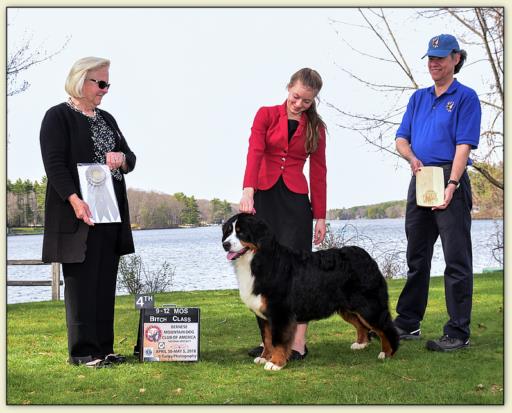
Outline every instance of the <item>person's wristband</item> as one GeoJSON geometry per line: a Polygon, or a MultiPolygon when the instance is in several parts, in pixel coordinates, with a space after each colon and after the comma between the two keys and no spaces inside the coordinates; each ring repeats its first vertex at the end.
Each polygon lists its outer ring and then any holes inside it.
{"type": "Polygon", "coordinates": [[[455,185],[456,189],[460,186],[460,185],[459,181],[453,180],[454,179],[449,179],[447,183],[447,185],[451,184],[455,185]]]}

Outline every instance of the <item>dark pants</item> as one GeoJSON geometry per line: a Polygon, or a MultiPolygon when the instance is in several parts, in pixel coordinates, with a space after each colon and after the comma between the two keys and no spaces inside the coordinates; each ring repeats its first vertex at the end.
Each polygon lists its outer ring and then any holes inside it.
{"type": "Polygon", "coordinates": [[[68,349],[71,362],[86,361],[88,357],[101,358],[113,352],[114,332],[114,312],[117,276],[119,257],[115,249],[119,234],[120,224],[98,224],[89,229],[85,262],[80,263],[62,264],[65,286],[64,292],[68,338],[68,349]]]}
{"type": "MultiPolygon", "coordinates": [[[[407,240],[407,261],[409,269],[406,283],[397,303],[397,312],[396,325],[404,330],[413,331],[419,328],[424,316],[427,304],[432,256],[436,240],[440,235],[446,267],[444,274],[445,298],[449,319],[444,328],[444,333],[454,338],[467,339],[470,335],[470,324],[472,304],[473,278],[471,232],[471,217],[470,213],[472,206],[471,187],[468,175],[465,171],[460,181],[460,187],[455,190],[453,198],[447,209],[433,211],[429,208],[416,206],[416,179],[413,175],[410,184],[408,194],[405,225],[407,240]]],[[[450,169],[444,168],[445,185],[449,177],[450,169]]]]}

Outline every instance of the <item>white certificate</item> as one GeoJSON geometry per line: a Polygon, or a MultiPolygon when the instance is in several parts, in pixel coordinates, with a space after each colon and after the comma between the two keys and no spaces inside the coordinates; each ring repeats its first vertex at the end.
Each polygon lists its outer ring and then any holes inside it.
{"type": "Polygon", "coordinates": [[[443,203],[444,199],[444,179],[443,170],[441,167],[431,166],[424,166],[416,173],[416,200],[418,206],[429,207],[437,206],[443,203]]]}
{"type": "Polygon", "coordinates": [[[112,176],[107,165],[94,163],[88,164],[79,163],[77,166],[83,200],[87,203],[92,214],[92,221],[97,224],[121,222],[120,214],[116,196],[114,190],[112,176]]]}

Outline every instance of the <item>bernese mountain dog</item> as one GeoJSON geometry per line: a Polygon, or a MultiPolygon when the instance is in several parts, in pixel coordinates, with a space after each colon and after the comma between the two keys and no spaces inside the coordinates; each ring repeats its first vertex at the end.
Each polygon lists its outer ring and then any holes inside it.
{"type": "Polygon", "coordinates": [[[279,244],[267,224],[253,215],[241,213],[232,217],[223,224],[222,244],[229,260],[233,261],[242,301],[257,315],[264,347],[262,354],[253,361],[258,364],[264,364],[265,370],[280,370],[285,366],[290,354],[297,323],[326,318],[336,313],[356,328],[357,338],[350,348],[357,350],[368,347],[370,331],[380,337],[381,351],[378,355],[379,360],[390,357],[398,350],[399,336],[394,326],[389,310],[387,284],[376,263],[365,250],[356,246],[348,246],[312,252],[298,252],[279,244]]]}

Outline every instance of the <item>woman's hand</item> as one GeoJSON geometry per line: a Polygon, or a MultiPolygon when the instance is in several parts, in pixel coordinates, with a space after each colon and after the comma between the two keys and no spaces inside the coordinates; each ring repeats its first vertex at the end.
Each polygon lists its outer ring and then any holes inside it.
{"type": "Polygon", "coordinates": [[[79,196],[75,193],[68,197],[68,200],[72,206],[76,215],[77,219],[81,220],[85,223],[90,226],[94,226],[94,222],[92,220],[92,214],[87,203],[78,197],[79,196]]]}
{"type": "Polygon", "coordinates": [[[254,188],[250,187],[246,187],[248,188],[244,188],[241,200],[240,199],[239,210],[240,212],[247,213],[255,214],[256,212],[254,208],[254,188]]]}
{"type": "Polygon", "coordinates": [[[414,157],[413,157],[410,162],[411,172],[412,170],[413,175],[417,175],[415,174],[424,166],[422,162],[418,158],[414,157]]]}
{"type": "Polygon", "coordinates": [[[442,204],[437,206],[432,207],[432,210],[443,210],[447,208],[450,204],[453,198],[454,191],[455,191],[457,187],[453,184],[449,184],[445,189],[444,194],[444,199],[442,204]]]}
{"type": "Polygon", "coordinates": [[[325,219],[317,219],[316,221],[314,233],[314,245],[318,245],[323,242],[324,239],[326,234],[326,223],[325,219]]]}
{"type": "Polygon", "coordinates": [[[126,169],[125,160],[125,154],[122,152],[107,152],[106,155],[106,163],[110,170],[119,169],[121,168],[125,170],[126,169]]]}

